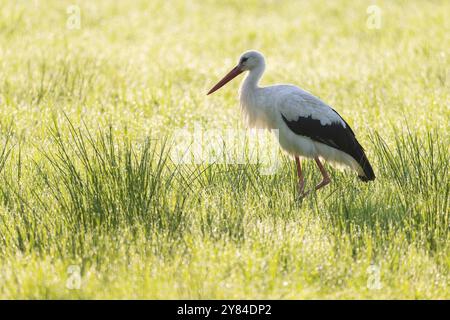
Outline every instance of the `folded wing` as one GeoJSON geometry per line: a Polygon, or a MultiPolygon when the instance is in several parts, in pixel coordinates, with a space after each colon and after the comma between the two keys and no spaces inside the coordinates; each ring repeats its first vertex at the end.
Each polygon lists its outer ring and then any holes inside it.
{"type": "Polygon", "coordinates": [[[292,92],[283,99],[282,104],[279,109],[283,120],[289,128],[296,134],[308,137],[314,141],[319,142],[346,153],[355,159],[364,171],[365,176],[359,176],[363,181],[373,180],[375,177],[373,170],[364,152],[363,148],[357,140],[353,131],[350,127],[334,109],[327,105],[317,98],[305,91],[298,89],[298,92],[292,92]]]}

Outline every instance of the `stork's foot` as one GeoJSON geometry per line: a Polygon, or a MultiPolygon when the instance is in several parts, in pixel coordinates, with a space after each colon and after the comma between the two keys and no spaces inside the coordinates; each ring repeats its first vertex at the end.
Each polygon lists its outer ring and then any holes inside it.
{"type": "Polygon", "coordinates": [[[303,194],[304,192],[305,185],[304,180],[301,180],[298,185],[298,192],[299,194],[303,194]]]}
{"type": "Polygon", "coordinates": [[[316,191],[327,185],[331,182],[331,179],[327,176],[328,177],[324,177],[324,179],[317,185],[316,185],[315,189],[316,191]]]}
{"type": "Polygon", "coordinates": [[[300,201],[301,201],[311,192],[309,191],[304,191],[300,193],[298,193],[298,195],[297,200],[300,201]]]}
{"type": "Polygon", "coordinates": [[[331,182],[331,180],[327,172],[318,157],[317,158],[316,156],[315,161],[322,175],[323,179],[315,188],[316,191],[327,185],[331,182]]]}
{"type": "Polygon", "coordinates": [[[305,189],[305,185],[304,180],[301,180],[298,185],[298,198],[296,198],[300,201],[310,192],[305,192],[304,189],[305,189]]]}

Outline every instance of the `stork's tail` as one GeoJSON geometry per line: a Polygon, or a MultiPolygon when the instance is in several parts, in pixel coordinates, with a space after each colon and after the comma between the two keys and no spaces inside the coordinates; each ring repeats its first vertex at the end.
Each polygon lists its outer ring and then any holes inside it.
{"type": "Polygon", "coordinates": [[[361,156],[359,159],[358,163],[361,167],[364,173],[364,175],[359,175],[358,178],[364,182],[366,182],[371,181],[375,179],[375,175],[372,167],[363,150],[361,150],[361,156]]]}

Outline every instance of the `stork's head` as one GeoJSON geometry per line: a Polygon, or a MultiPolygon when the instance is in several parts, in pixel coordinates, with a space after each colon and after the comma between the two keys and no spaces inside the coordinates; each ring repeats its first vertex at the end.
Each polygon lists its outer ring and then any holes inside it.
{"type": "Polygon", "coordinates": [[[252,50],[244,52],[239,58],[238,67],[239,67],[244,71],[251,70],[261,65],[265,65],[264,57],[260,52],[253,50],[252,50]]]}
{"type": "Polygon", "coordinates": [[[266,65],[265,64],[264,56],[259,52],[254,50],[250,50],[243,53],[240,57],[237,65],[221,80],[207,93],[208,95],[214,92],[219,89],[227,83],[243,72],[246,71],[250,71],[258,67],[266,65]]]}

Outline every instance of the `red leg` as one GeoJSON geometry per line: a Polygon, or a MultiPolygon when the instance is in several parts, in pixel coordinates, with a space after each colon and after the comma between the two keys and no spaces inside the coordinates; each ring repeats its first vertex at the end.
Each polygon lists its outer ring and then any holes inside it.
{"type": "Polygon", "coordinates": [[[300,160],[298,156],[295,156],[296,163],[297,167],[298,183],[298,192],[300,197],[302,197],[305,195],[304,190],[304,177],[302,172],[300,160]]]}
{"type": "Polygon", "coordinates": [[[324,167],[320,161],[318,157],[314,158],[314,159],[323,177],[323,179],[315,188],[315,190],[317,190],[327,185],[331,182],[331,180],[327,172],[324,167]]]}

